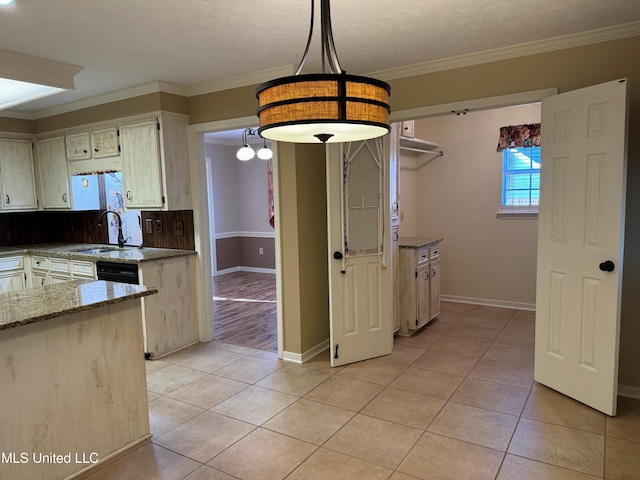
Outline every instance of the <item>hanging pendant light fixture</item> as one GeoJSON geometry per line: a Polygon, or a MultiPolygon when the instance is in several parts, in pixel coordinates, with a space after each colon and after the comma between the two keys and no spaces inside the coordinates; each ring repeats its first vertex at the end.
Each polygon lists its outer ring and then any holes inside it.
{"type": "Polygon", "coordinates": [[[315,2],[311,0],[311,24],[306,47],[300,64],[294,75],[273,80],[260,85],[256,90],[259,106],[257,112],[260,122],[258,133],[263,137],[278,141],[301,143],[323,143],[346,142],[374,138],[387,134],[390,130],[389,120],[390,108],[388,102],[390,87],[387,83],[371,78],[346,74],[340,67],[333,39],[329,0],[321,0],[321,32],[322,74],[300,74],[307,57],[313,33],[315,2]],[[327,63],[330,73],[326,73],[327,63]]]}
{"type": "Polygon", "coordinates": [[[263,146],[258,149],[257,152],[249,145],[249,139],[256,135],[256,130],[251,128],[245,128],[242,134],[242,140],[243,146],[237,151],[236,155],[237,159],[244,161],[251,160],[257,154],[258,158],[264,160],[268,160],[272,158],[273,154],[266,144],[266,141],[263,137],[263,146]]]}

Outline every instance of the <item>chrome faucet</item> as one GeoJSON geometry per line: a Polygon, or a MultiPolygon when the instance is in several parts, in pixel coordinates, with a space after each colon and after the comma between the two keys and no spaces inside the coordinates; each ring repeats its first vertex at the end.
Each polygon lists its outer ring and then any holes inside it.
{"type": "Polygon", "coordinates": [[[98,226],[101,227],[105,216],[109,213],[113,214],[117,217],[118,223],[118,247],[123,248],[125,244],[125,240],[123,235],[122,226],[122,220],[120,215],[118,212],[111,210],[105,210],[101,215],[98,226]]]}

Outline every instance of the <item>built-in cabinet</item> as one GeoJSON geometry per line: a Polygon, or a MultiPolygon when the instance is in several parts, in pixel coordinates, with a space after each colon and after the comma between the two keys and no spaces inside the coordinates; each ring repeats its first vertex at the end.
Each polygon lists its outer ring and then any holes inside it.
{"type": "Polygon", "coordinates": [[[195,312],[195,268],[192,256],[183,256],[139,263],[139,276],[141,284],[158,288],[158,294],[143,298],[143,319],[145,352],[149,358],[157,358],[194,343],[198,341],[198,329],[195,312]]]}
{"type": "Polygon", "coordinates": [[[127,209],[161,210],[191,210],[190,180],[187,135],[187,116],[159,111],[142,115],[89,125],[70,128],[53,137],[49,134],[33,135],[7,133],[5,138],[0,138],[0,210],[5,211],[22,211],[42,209],[71,210],[70,176],[95,172],[123,171],[124,204],[127,209]]]}
{"type": "Polygon", "coordinates": [[[53,284],[62,283],[74,279],[96,279],[95,263],[91,261],[43,256],[39,255],[31,255],[31,282],[30,286],[33,288],[53,284]]]}
{"type": "Polygon", "coordinates": [[[440,313],[440,274],[439,239],[428,239],[409,237],[400,237],[399,294],[399,306],[400,322],[398,334],[405,336],[411,335],[428,323],[440,313]]]}
{"type": "Polygon", "coordinates": [[[43,209],[67,209],[71,208],[69,172],[68,168],[65,145],[65,138],[62,136],[39,140],[36,143],[36,169],[39,182],[39,198],[43,209]]]}
{"type": "Polygon", "coordinates": [[[148,210],[152,209],[175,210],[182,210],[191,208],[189,168],[186,122],[174,115],[163,114],[155,120],[125,125],[120,128],[120,138],[122,154],[124,203],[126,208],[148,210]]]}
{"type": "Polygon", "coordinates": [[[119,154],[118,132],[116,127],[111,127],[107,128],[103,128],[91,131],[70,134],[66,135],[66,155],[69,161],[84,160],[94,158],[101,158],[115,156],[119,154]]]}
{"type": "Polygon", "coordinates": [[[26,288],[26,277],[24,269],[24,259],[22,255],[17,255],[1,258],[0,259],[0,293],[22,290],[26,288]]]}
{"type": "Polygon", "coordinates": [[[37,206],[33,157],[33,146],[31,141],[19,139],[0,139],[0,180],[2,192],[2,200],[1,205],[3,210],[13,211],[26,210],[35,210],[37,206]]]}
{"type": "Polygon", "coordinates": [[[162,184],[160,149],[158,130],[159,125],[155,120],[138,124],[123,126],[120,131],[123,155],[123,181],[124,203],[127,208],[136,209],[163,208],[165,201],[162,184]]]}

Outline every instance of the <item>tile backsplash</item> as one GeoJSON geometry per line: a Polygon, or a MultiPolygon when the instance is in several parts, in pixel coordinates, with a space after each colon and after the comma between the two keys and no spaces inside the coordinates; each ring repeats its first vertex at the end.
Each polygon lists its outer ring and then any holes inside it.
{"type": "MultiPolygon", "coordinates": [[[[93,211],[0,213],[0,246],[10,246],[53,242],[94,243],[105,244],[109,243],[109,234],[106,226],[98,227],[101,211],[93,211]]],[[[195,250],[193,219],[193,211],[189,210],[182,211],[160,212],[144,211],[140,212],[142,227],[142,242],[145,246],[160,248],[173,248],[191,250],[195,250]],[[146,219],[151,219],[152,228],[148,234],[145,226],[149,224],[146,219]]]]}

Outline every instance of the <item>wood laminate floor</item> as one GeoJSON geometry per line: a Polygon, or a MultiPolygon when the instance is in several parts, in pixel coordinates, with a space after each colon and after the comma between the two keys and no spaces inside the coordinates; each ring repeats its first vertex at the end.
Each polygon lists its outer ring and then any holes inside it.
{"type": "Polygon", "coordinates": [[[275,275],[271,274],[247,272],[235,272],[228,274],[215,276],[213,280],[214,315],[214,334],[216,340],[220,341],[253,348],[277,352],[276,299],[275,275]]]}

